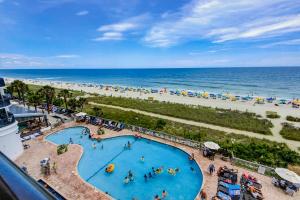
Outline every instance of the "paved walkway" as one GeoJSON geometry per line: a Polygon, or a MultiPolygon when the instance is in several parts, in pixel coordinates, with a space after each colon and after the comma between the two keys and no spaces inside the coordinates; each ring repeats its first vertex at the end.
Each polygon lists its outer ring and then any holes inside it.
{"type": "Polygon", "coordinates": [[[284,139],[279,133],[281,129],[281,121],[279,120],[271,120],[274,125],[274,126],[271,130],[273,134],[274,135],[265,135],[257,133],[246,131],[230,128],[199,122],[173,117],[168,116],[149,112],[136,109],[128,108],[117,106],[110,105],[97,103],[93,102],[89,102],[89,104],[97,106],[101,106],[106,107],[118,109],[126,111],[130,111],[145,115],[146,115],[159,118],[177,122],[196,126],[208,128],[216,130],[223,131],[227,133],[231,133],[240,134],[261,139],[267,139],[273,141],[286,143],[290,148],[296,151],[299,151],[297,147],[300,147],[300,142],[284,139]]]}

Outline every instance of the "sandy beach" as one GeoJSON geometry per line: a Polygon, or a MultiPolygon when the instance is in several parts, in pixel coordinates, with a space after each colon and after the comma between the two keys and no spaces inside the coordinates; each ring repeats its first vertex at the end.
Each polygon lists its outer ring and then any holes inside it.
{"type": "MultiPolygon", "coordinates": [[[[121,92],[120,90],[116,91],[113,86],[106,86],[100,87],[99,85],[87,84],[72,83],[60,81],[43,80],[23,79],[18,79],[23,81],[27,84],[40,85],[50,85],[55,88],[68,89],[82,91],[89,93],[94,93],[102,95],[110,96],[132,98],[147,99],[152,96],[154,100],[193,105],[198,105],[216,108],[232,109],[234,110],[247,111],[256,113],[262,116],[266,116],[266,111],[274,111],[278,113],[281,117],[281,119],[285,119],[286,116],[289,115],[297,117],[300,117],[300,109],[294,108],[289,104],[281,104],[275,107],[274,103],[255,104],[255,100],[247,101],[236,101],[226,100],[207,98],[202,98],[183,96],[172,95],[167,92],[162,94],[158,93],[146,93],[137,91],[129,90],[121,92]]],[[[5,81],[9,83],[16,79],[13,78],[6,78],[5,81]]]]}

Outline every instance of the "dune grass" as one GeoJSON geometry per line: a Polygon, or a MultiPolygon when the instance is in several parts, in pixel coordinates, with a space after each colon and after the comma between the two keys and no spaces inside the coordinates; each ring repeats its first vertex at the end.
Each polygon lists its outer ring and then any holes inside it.
{"type": "MultiPolygon", "coordinates": [[[[247,160],[256,162],[270,166],[278,166],[285,167],[289,164],[300,165],[300,158],[299,154],[289,149],[286,144],[253,138],[242,135],[232,134],[227,134],[224,132],[207,128],[188,125],[144,115],[133,112],[112,108],[98,106],[102,109],[102,117],[109,119],[123,122],[129,124],[146,128],[153,130],[160,131],[170,134],[201,142],[208,141],[213,141],[218,143],[222,147],[231,150],[236,157],[247,160]]],[[[88,105],[85,108],[85,112],[94,115],[94,106],[88,105]]]]}
{"type": "Polygon", "coordinates": [[[129,98],[117,97],[99,96],[97,97],[88,98],[90,102],[92,102],[111,105],[123,107],[136,109],[149,112],[180,118],[200,122],[222,126],[236,129],[249,131],[263,134],[268,135],[272,134],[270,129],[273,125],[269,120],[265,119],[260,119],[256,114],[247,112],[240,112],[240,111],[206,107],[202,106],[193,106],[175,103],[164,102],[143,100],[129,98]]]}
{"type": "Polygon", "coordinates": [[[288,116],[287,115],[286,120],[294,122],[300,122],[300,118],[298,117],[288,116]]]}
{"type": "Polygon", "coordinates": [[[293,126],[293,125],[288,123],[284,123],[283,126],[282,131],[281,129],[280,134],[285,138],[291,140],[300,141],[300,128],[293,126]]]}

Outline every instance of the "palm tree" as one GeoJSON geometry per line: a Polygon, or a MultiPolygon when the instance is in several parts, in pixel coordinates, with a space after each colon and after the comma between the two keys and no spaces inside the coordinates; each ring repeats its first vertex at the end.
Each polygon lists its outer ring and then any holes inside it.
{"type": "Polygon", "coordinates": [[[94,115],[99,117],[103,116],[103,112],[101,108],[96,106],[92,107],[92,108],[94,115]]]}
{"type": "Polygon", "coordinates": [[[69,99],[72,95],[73,94],[68,91],[70,90],[64,89],[60,91],[58,95],[58,96],[63,97],[66,110],[67,108],[68,110],[68,101],[67,103],[68,97],[69,99]]]}
{"type": "Polygon", "coordinates": [[[85,98],[80,97],[78,101],[77,102],[78,106],[80,109],[80,111],[82,111],[84,106],[87,102],[87,99],[85,98]]]}
{"type": "Polygon", "coordinates": [[[45,99],[46,101],[48,114],[50,114],[50,104],[51,106],[55,95],[55,89],[53,87],[46,85],[47,86],[43,86],[38,92],[41,96],[45,97],[45,99]]]}
{"type": "Polygon", "coordinates": [[[75,98],[71,98],[70,100],[69,98],[68,104],[71,110],[74,111],[75,111],[78,105],[77,100],[75,98]]]}
{"type": "Polygon", "coordinates": [[[20,85],[22,81],[18,80],[14,80],[11,84],[10,86],[13,88],[13,91],[16,91],[18,96],[19,101],[21,98],[21,93],[19,88],[19,84],[20,85]]]}
{"type": "Polygon", "coordinates": [[[25,106],[25,92],[26,94],[29,90],[28,85],[23,82],[19,80],[16,80],[11,83],[12,91],[16,91],[18,95],[18,99],[23,101],[23,102],[25,106]]]}
{"type": "Polygon", "coordinates": [[[22,82],[19,86],[20,88],[21,95],[24,106],[25,106],[25,93],[28,93],[29,90],[28,85],[22,82]]]}
{"type": "Polygon", "coordinates": [[[42,96],[37,92],[30,92],[27,97],[27,98],[29,105],[30,105],[34,106],[36,113],[37,111],[37,106],[39,106],[42,102],[42,96]]]}
{"type": "Polygon", "coordinates": [[[11,97],[13,97],[14,89],[13,85],[10,85],[6,87],[6,91],[10,94],[11,97]]]}

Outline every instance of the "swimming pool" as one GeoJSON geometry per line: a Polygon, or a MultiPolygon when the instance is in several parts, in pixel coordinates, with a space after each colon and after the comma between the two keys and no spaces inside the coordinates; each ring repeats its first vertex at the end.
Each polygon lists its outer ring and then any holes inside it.
{"type": "Polygon", "coordinates": [[[203,175],[198,165],[193,161],[188,161],[188,155],[183,151],[174,147],[147,139],[141,139],[135,140],[134,136],[121,136],[113,138],[105,139],[100,142],[96,142],[96,148],[93,147],[93,141],[89,139],[88,135],[82,135],[83,127],[78,126],[70,128],[64,129],[48,136],[46,139],[57,144],[68,144],[71,137],[73,142],[82,146],[84,151],[82,156],[78,165],[78,172],[82,179],[98,188],[102,191],[106,192],[115,199],[128,200],[135,198],[139,200],[149,199],[153,199],[156,194],[161,197],[163,189],[167,191],[168,195],[165,199],[172,200],[178,199],[191,200],[195,198],[203,182],[203,175]],[[152,172],[152,167],[157,168],[164,167],[163,173],[155,175],[151,179],[150,177],[146,182],[143,175],[152,172]],[[134,180],[126,184],[123,182],[130,169],[134,176],[134,180]],[[115,164],[115,170],[110,174],[105,172],[105,168],[111,163],[115,164]],[[179,168],[179,172],[175,176],[171,175],[167,172],[167,168],[179,168]],[[128,141],[132,144],[130,149],[124,149],[124,146],[128,141]],[[140,161],[142,156],[144,156],[144,162],[140,161]]]}

